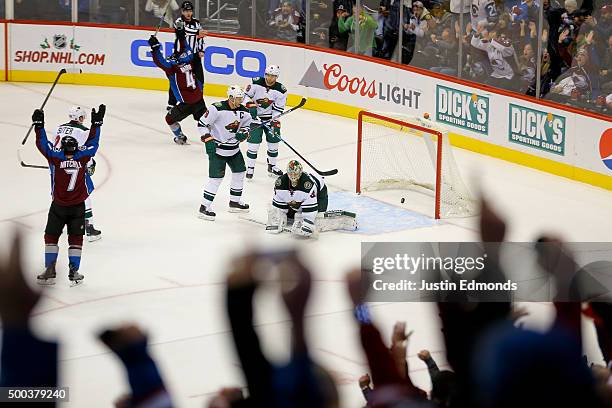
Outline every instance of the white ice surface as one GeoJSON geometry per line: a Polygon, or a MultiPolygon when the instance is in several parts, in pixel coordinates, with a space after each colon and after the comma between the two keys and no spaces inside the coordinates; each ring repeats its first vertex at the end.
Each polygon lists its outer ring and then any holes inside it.
{"type": "MultiPolygon", "coordinates": [[[[230,187],[226,179],[216,199],[217,220],[212,224],[195,218],[207,172],[207,162],[192,119],[185,120],[183,127],[192,144],[185,147],[175,146],[163,118],[166,93],[153,91],[58,85],[45,110],[47,129],[65,121],[68,107],[75,104],[91,107],[103,102],[107,105],[93,195],[96,226],[103,231],[103,240],[85,245],[81,271],[87,276],[83,285],[73,289],[62,279],[48,291],[36,311],[34,326],[44,337],[61,339],[61,383],[70,387],[71,406],[106,407],[127,388],[126,379],[116,359],[95,339],[94,334],[105,326],[135,320],[150,333],[151,349],[178,406],[201,407],[220,387],[244,384],[225,319],[223,282],[229,257],[251,247],[273,249],[295,244],[290,237],[265,235],[259,226],[238,220],[235,214],[226,213],[230,187]]],[[[466,180],[474,188],[475,179],[509,223],[508,240],[533,240],[542,231],[558,234],[570,241],[609,241],[611,237],[612,192],[458,149],[454,154],[466,180]]],[[[300,244],[315,277],[309,312],[310,345],[315,358],[336,375],[344,407],[356,407],[363,402],[355,380],[367,370],[342,280],[347,269],[358,265],[361,241],[452,241],[476,239],[474,219],[444,221],[433,227],[376,235],[325,233],[317,241],[300,244]]],[[[49,202],[49,177],[44,170],[20,168],[15,153],[29,126],[31,113],[44,100],[49,84],[4,83],[0,85],[0,189],[3,197],[0,209],[0,234],[2,251],[16,226],[25,232],[27,273],[32,283],[43,266],[43,233],[49,202]]],[[[339,175],[327,179],[331,191],[353,191],[355,181],[356,121],[301,109],[283,121],[283,136],[321,168],[339,168],[339,175]]],[[[413,381],[429,389],[427,370],[415,357],[420,348],[429,348],[442,367],[446,364],[435,309],[431,304],[373,304],[374,317],[387,337],[395,320],[405,320],[414,333],[408,346],[413,381]]],[[[287,357],[289,325],[275,289],[270,286],[257,299],[257,326],[268,355],[279,361],[287,357]]],[[[265,175],[265,146],[261,147],[254,181],[246,185],[244,199],[252,205],[254,215],[263,218],[274,181],[265,175]]],[[[527,325],[544,326],[553,312],[548,304],[531,304],[527,325]]],[[[410,196],[404,207],[429,214],[433,209],[429,198],[410,196]]],[[[30,137],[23,156],[26,162],[44,164],[30,137]]],[[[586,347],[593,361],[601,358],[594,346],[592,327],[587,326],[586,347]]],[[[380,191],[372,196],[400,206],[401,193],[380,191]]],[[[67,270],[65,235],[61,242],[58,271],[67,270]]],[[[294,156],[281,144],[280,166],[294,156]]]]}

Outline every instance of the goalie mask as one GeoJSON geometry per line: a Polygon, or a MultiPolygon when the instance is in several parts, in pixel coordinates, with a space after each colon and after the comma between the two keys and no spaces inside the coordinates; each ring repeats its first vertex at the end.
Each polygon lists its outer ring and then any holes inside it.
{"type": "Polygon", "coordinates": [[[296,160],[292,160],[288,163],[287,167],[287,171],[286,172],[291,183],[291,186],[295,188],[298,184],[298,182],[303,172],[303,169],[301,164],[296,160]]]}
{"type": "Polygon", "coordinates": [[[69,110],[68,115],[71,121],[74,121],[82,123],[83,122],[87,115],[86,110],[79,106],[72,106],[69,110]]]}

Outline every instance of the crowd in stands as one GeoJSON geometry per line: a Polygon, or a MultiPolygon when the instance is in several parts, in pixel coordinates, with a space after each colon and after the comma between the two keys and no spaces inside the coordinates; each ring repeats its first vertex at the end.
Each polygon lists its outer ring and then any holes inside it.
{"type": "Polygon", "coordinates": [[[536,0],[473,0],[464,0],[465,12],[461,19],[459,2],[444,3],[439,0],[362,0],[359,8],[355,0],[311,1],[263,1],[264,15],[259,17],[267,29],[257,31],[257,36],[302,43],[306,41],[306,7],[310,7],[310,44],[395,61],[453,76],[460,74],[462,78],[514,92],[535,96],[538,46],[541,50],[540,97],[589,109],[605,112],[612,109],[612,71],[610,66],[612,58],[612,2],[608,0],[583,0],[579,7],[576,0],[543,0],[542,5],[536,0]],[[539,8],[543,7],[542,42],[538,44],[539,8]],[[462,47],[462,60],[458,61],[460,43],[462,47]],[[355,45],[357,29],[360,43],[355,45]],[[403,7],[402,19],[400,23],[400,7],[403,7]],[[400,32],[402,37],[400,51],[399,46],[400,32]]]}
{"type": "MultiPolygon", "coordinates": [[[[612,0],[463,0],[463,11],[460,0],[362,0],[358,8],[355,0],[255,0],[255,37],[304,43],[308,40],[310,44],[395,61],[519,93],[536,96],[537,52],[541,50],[540,97],[609,114],[612,108],[612,0]],[[542,38],[538,41],[538,22],[541,7],[543,15],[542,38]],[[359,44],[355,44],[358,31],[359,44]]],[[[128,24],[134,21],[134,2],[130,0],[81,0],[78,7],[79,21],[128,24]]],[[[15,0],[15,18],[30,19],[65,20],[70,18],[71,0],[15,0]]],[[[166,7],[170,3],[164,26],[170,26],[180,7],[177,0],[139,0],[139,25],[157,25],[166,7]]],[[[239,26],[238,34],[252,36],[252,0],[234,0],[239,26]]],[[[200,16],[204,8],[202,0],[200,16]]]]}
{"type": "MultiPolygon", "coordinates": [[[[612,373],[607,365],[589,363],[582,352],[582,320],[593,322],[599,347],[606,363],[612,359],[612,304],[601,302],[583,303],[574,283],[584,269],[578,269],[568,248],[559,238],[542,236],[533,248],[539,265],[556,283],[557,291],[553,303],[556,314],[550,327],[544,331],[534,331],[517,324],[526,314],[504,298],[497,302],[468,302],[460,294],[437,304],[448,369],[441,370],[428,350],[418,351],[418,357],[430,374],[431,386],[427,391],[416,386],[411,380],[407,352],[412,331],[398,316],[389,342],[385,342],[368,309],[360,270],[348,271],[345,284],[354,312],[354,320],[369,372],[362,375],[354,386],[361,388],[366,406],[372,408],[538,408],[612,407],[612,373]]],[[[311,271],[301,262],[298,253],[286,252],[271,259],[270,254],[247,253],[235,258],[229,267],[225,287],[225,309],[245,384],[231,384],[214,395],[206,405],[211,408],[246,407],[272,408],[276,407],[337,408],[341,403],[334,379],[326,367],[313,360],[304,323],[312,282],[311,271]],[[267,273],[272,261],[276,267],[275,282],[291,322],[291,357],[284,364],[272,363],[266,356],[254,325],[254,297],[264,282],[271,282],[267,273]]],[[[0,387],[57,386],[60,375],[58,362],[58,342],[39,339],[29,323],[31,313],[41,296],[40,292],[33,290],[22,268],[21,237],[16,233],[8,255],[0,261],[0,318],[2,322],[2,348],[0,356],[0,387]]],[[[118,396],[117,407],[172,407],[174,399],[162,380],[173,373],[161,372],[148,350],[146,331],[135,325],[126,325],[99,332],[99,338],[124,365],[131,391],[129,395],[118,396]]],[[[481,242],[503,242],[507,228],[505,220],[483,199],[479,226],[481,242]]],[[[489,255],[485,269],[502,282],[505,278],[498,259],[499,252],[486,250],[489,255]]],[[[202,379],[214,374],[202,366],[202,379]]],[[[267,296],[277,296],[267,289],[267,296]]]]}

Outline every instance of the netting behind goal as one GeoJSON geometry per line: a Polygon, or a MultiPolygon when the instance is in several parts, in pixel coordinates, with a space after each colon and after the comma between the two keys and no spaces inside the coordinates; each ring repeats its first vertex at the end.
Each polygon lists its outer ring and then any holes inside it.
{"type": "Polygon", "coordinates": [[[431,195],[434,199],[434,218],[460,217],[474,215],[476,211],[476,202],[462,179],[454,158],[447,131],[430,120],[396,114],[380,114],[362,111],[359,115],[358,134],[357,179],[356,191],[360,193],[366,191],[390,189],[403,190],[414,190],[431,195]]]}

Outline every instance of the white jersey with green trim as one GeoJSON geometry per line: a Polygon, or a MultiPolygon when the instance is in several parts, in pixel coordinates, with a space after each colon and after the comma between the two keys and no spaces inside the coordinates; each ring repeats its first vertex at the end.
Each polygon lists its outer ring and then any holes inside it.
{"type": "Polygon", "coordinates": [[[257,104],[257,117],[264,120],[268,120],[281,114],[285,108],[287,96],[287,89],[280,82],[276,82],[271,87],[266,84],[265,78],[258,77],[253,79],[253,82],[246,87],[245,93],[253,102],[257,104]]]}
{"type": "MultiPolygon", "coordinates": [[[[89,138],[90,133],[90,129],[80,123],[75,121],[70,122],[59,126],[54,130],[53,148],[60,148],[62,138],[66,136],[74,137],[77,141],[79,147],[84,146],[89,138]]],[[[91,158],[87,164],[89,166],[94,162],[91,158]]]]}
{"type": "Polygon", "coordinates": [[[249,129],[252,118],[248,110],[245,106],[241,105],[234,109],[231,108],[227,100],[212,104],[198,122],[198,127],[200,135],[211,134],[217,144],[216,153],[221,156],[229,157],[239,152],[239,142],[236,138],[237,131],[241,129],[249,129]]]}
{"type": "Polygon", "coordinates": [[[304,219],[314,223],[316,217],[318,212],[318,200],[319,192],[324,188],[325,184],[323,179],[313,174],[303,172],[298,181],[297,185],[293,187],[287,174],[284,174],[277,179],[275,185],[275,192],[272,205],[285,213],[291,208],[297,212],[301,212],[304,219]]]}

